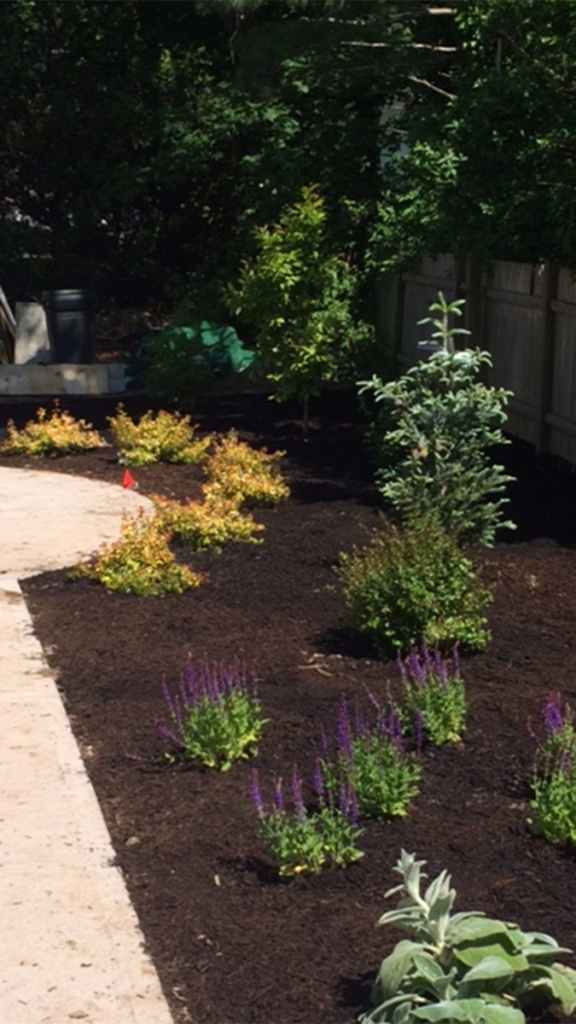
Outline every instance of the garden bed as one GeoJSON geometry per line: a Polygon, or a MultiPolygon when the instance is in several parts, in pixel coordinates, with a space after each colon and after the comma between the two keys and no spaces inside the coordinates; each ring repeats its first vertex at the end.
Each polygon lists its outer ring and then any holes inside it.
{"type": "MultiPolygon", "coordinates": [[[[424,783],[407,819],[387,824],[367,822],[360,844],[365,857],[345,869],[279,883],[262,845],[250,792],[251,770],[257,762],[262,781],[281,773],[288,778],[295,762],[308,778],[317,752],[320,725],[333,729],[340,695],[399,693],[399,674],[394,662],[378,661],[347,627],[343,601],[332,570],[340,553],[363,541],[378,521],[380,504],[350,398],[333,393],[318,405],[309,440],[303,442],[295,411],[280,408],[258,395],[221,396],[198,421],[203,430],[235,428],[254,445],[287,451],[282,466],[293,493],[287,503],[255,514],[266,528],[262,545],[232,545],[222,553],[187,556],[192,565],[210,574],[205,586],[184,595],[145,599],[109,593],[88,581],[70,583],[64,570],[25,580],[24,589],[37,633],[54,668],[150,951],[177,1022],[200,1024],[351,1024],[368,1005],[369,989],[380,961],[400,935],[374,928],[378,916],[391,907],[382,894],[398,880],[392,871],[402,847],[427,860],[430,877],[447,867],[458,894],[456,910],[475,909],[549,934],[576,951],[575,859],[534,836],[527,822],[533,748],[525,724],[551,689],[576,704],[576,533],[574,477],[518,444],[505,451],[510,470],[518,476],[511,514],[520,527],[492,549],[473,553],[495,598],[488,612],[493,638],[486,652],[462,659],[469,706],[467,730],[461,746],[424,752],[424,783]],[[256,669],[266,725],[256,762],[243,762],[224,774],[166,763],[155,723],[166,718],[161,682],[177,683],[189,651],[195,659],[228,661],[238,656],[256,669]]],[[[196,468],[162,465],[132,471],[142,492],[194,498],[199,488],[196,468]]],[[[110,449],[37,464],[42,468],[119,482],[123,473],[110,449]]],[[[103,427],[110,401],[74,398],[65,407],[103,427]]],[[[0,406],[3,426],[9,414],[22,426],[36,405],[0,406]]],[[[150,405],[137,396],[125,404],[134,415],[150,405]]],[[[3,457],[1,464],[30,466],[30,459],[3,457]]]]}

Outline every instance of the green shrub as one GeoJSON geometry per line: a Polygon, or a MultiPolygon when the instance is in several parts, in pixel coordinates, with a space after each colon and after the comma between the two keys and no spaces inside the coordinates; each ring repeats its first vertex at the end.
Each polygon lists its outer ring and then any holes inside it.
{"type": "Polygon", "coordinates": [[[324,201],[313,185],[302,189],[301,200],[282,212],[278,224],[255,228],[256,257],[243,263],[238,284],[227,289],[225,300],[232,312],[254,325],[257,359],[266,377],[276,385],[276,398],[280,401],[295,398],[303,402],[305,428],[307,424],[308,403],[322,382],[340,380],[352,361],[352,355],[370,334],[368,327],[355,321],[352,310],[356,280],[348,259],[331,251],[324,201]]]}
{"type": "Polygon", "coordinates": [[[432,336],[433,355],[410,368],[402,377],[385,384],[376,376],[360,385],[361,394],[371,393],[378,411],[370,432],[371,446],[375,449],[380,467],[376,476],[381,492],[405,522],[415,517],[435,517],[446,532],[462,543],[493,544],[496,529],[515,525],[502,519],[502,506],[508,501],[503,494],[506,483],[512,479],[501,466],[492,464],[488,451],[491,446],[505,442],[499,426],[506,420],[505,407],[511,392],[487,386],[480,378],[485,368],[492,364],[488,353],[472,349],[455,352],[453,336],[465,332],[449,326],[449,316],[460,313],[461,300],[448,305],[440,292],[438,302],[429,308],[441,318],[427,318],[420,323],[431,322],[437,329],[432,336]]]}
{"type": "Polygon", "coordinates": [[[421,520],[403,528],[387,523],[366,547],[342,555],[337,570],[353,625],[369,637],[378,651],[383,654],[396,650],[405,650],[423,642],[447,651],[458,642],[467,649],[483,649],[491,638],[483,612],[492,596],[480,583],[474,567],[455,542],[443,532],[434,520],[421,520]]]}
{"type": "Polygon", "coordinates": [[[194,409],[205,395],[211,392],[216,380],[215,370],[208,364],[201,331],[195,328],[179,327],[170,327],[148,337],[143,352],[143,381],[145,390],[151,397],[181,409],[190,410],[194,409]]]}

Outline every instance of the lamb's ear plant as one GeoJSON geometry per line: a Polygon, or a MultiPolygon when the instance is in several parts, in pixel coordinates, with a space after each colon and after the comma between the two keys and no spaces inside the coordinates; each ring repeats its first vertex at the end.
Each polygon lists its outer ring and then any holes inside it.
{"type": "Polygon", "coordinates": [[[449,874],[444,870],[421,892],[423,862],[403,850],[395,869],[402,876],[402,882],[387,892],[386,897],[401,894],[397,908],[383,914],[377,924],[406,930],[412,937],[398,942],[392,953],[382,961],[372,992],[373,1009],[360,1017],[361,1024],[405,1024],[426,1021],[432,1024],[524,1024],[527,1014],[539,1014],[554,1004],[560,1006],[564,1014],[571,1014],[576,1005],[576,971],[556,961],[557,956],[571,952],[545,933],[523,931],[515,924],[489,918],[479,912],[452,913],[456,895],[449,874]]]}
{"type": "Polygon", "coordinates": [[[501,465],[494,464],[489,454],[490,447],[506,443],[501,428],[506,419],[506,406],[511,394],[505,389],[488,386],[481,378],[491,363],[490,353],[472,348],[456,351],[454,337],[469,332],[450,326],[451,317],[461,314],[462,299],[449,304],[440,292],[437,301],[430,306],[431,316],[419,322],[435,326],[430,343],[423,343],[432,354],[420,361],[397,379],[384,383],[377,375],[359,384],[360,394],[371,394],[377,412],[371,430],[372,444],[379,462],[377,481],[382,494],[404,522],[417,518],[434,516],[444,531],[461,543],[493,544],[497,528],[513,528],[514,524],[502,517],[502,508],[506,503],[505,486],[512,479],[501,465]]]}

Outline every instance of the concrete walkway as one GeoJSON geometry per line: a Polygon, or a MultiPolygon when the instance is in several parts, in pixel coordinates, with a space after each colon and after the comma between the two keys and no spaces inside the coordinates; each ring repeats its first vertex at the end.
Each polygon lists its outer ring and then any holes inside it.
{"type": "Polygon", "coordinates": [[[174,1024],[154,968],[143,948],[143,939],[120,872],[116,868],[109,834],[84,767],[56,686],[32,627],[18,581],[27,575],[71,565],[118,535],[123,514],[150,504],[136,493],[116,486],[58,473],[0,468],[0,717],[0,1024],[66,1024],[76,1020],[88,1024],[174,1024]]]}

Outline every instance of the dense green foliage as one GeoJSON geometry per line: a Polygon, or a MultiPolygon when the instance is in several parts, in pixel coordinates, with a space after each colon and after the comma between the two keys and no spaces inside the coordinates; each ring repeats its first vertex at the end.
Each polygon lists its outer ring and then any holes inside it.
{"type": "Polygon", "coordinates": [[[326,214],[324,202],[313,187],[305,187],[299,202],[282,212],[278,224],[256,229],[257,253],[253,259],[244,263],[238,284],[228,289],[228,301],[232,312],[256,326],[254,342],[262,373],[276,385],[276,397],[281,401],[296,397],[303,401],[306,421],[309,398],[316,393],[321,382],[343,379],[352,366],[353,355],[368,334],[366,326],[355,322],[351,312],[354,278],[349,264],[340,256],[331,252],[326,230],[326,214]]]}
{"type": "Polygon", "coordinates": [[[366,287],[377,272],[404,266],[425,251],[449,250],[525,260],[551,256],[574,263],[574,73],[576,62],[576,0],[461,0],[449,6],[433,6],[422,0],[167,0],[5,0],[0,6],[0,194],[2,283],[12,301],[49,287],[96,286],[101,301],[185,303],[197,314],[218,317],[221,285],[236,278],[241,261],[254,252],[253,227],[274,222],[312,181],[324,199],[334,248],[359,266],[366,287]]]}
{"type": "Polygon", "coordinates": [[[384,654],[399,650],[406,650],[422,642],[447,650],[457,642],[470,649],[484,649],[490,637],[484,611],[492,596],[482,585],[472,563],[459,548],[455,540],[441,531],[435,521],[420,520],[406,528],[398,529],[388,524],[363,548],[342,555],[338,572],[352,624],[369,638],[377,650],[384,654]]]}

